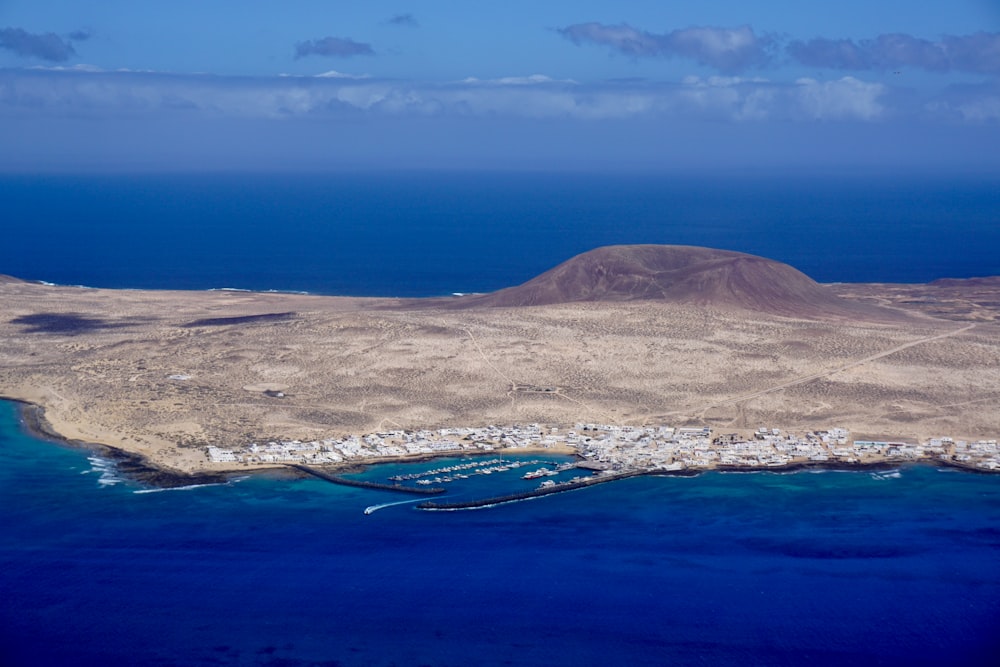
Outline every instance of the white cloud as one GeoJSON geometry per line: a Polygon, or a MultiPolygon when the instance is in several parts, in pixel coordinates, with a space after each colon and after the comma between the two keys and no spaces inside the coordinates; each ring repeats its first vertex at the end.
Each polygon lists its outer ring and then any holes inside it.
{"type": "Polygon", "coordinates": [[[312,76],[319,78],[346,79],[358,80],[361,79],[367,79],[371,76],[367,74],[362,74],[358,75],[354,74],[344,73],[334,70],[331,70],[318,74],[312,76]]]}
{"type": "MultiPolygon", "coordinates": [[[[51,66],[37,65],[29,67],[28,69],[38,70],[61,71],[98,72],[107,71],[97,66],[86,64],[76,64],[69,66],[51,66]]],[[[122,69],[117,71],[130,71],[122,69]]]]}
{"type": "Polygon", "coordinates": [[[1000,122],[1000,82],[988,82],[981,84],[951,86],[940,95],[926,103],[924,109],[931,117],[969,124],[992,124],[1000,122]]]}
{"type": "Polygon", "coordinates": [[[956,108],[961,113],[963,120],[979,123],[992,122],[996,122],[1000,121],[1000,97],[991,97],[958,105],[956,108]]]}
{"type": "Polygon", "coordinates": [[[497,85],[528,85],[551,84],[576,84],[577,82],[571,79],[558,80],[548,76],[539,74],[525,76],[514,76],[491,79],[481,79],[474,77],[468,77],[462,80],[461,83],[470,84],[497,85]]]}
{"type": "Polygon", "coordinates": [[[796,89],[794,97],[807,117],[818,120],[878,120],[885,112],[885,108],[879,100],[886,93],[886,87],[878,83],[868,83],[849,76],[836,80],[821,82],[808,78],[803,78],[796,81],[796,89]]]}
{"type": "Polygon", "coordinates": [[[727,72],[735,72],[768,64],[771,59],[771,51],[777,46],[771,37],[758,37],[750,26],[744,25],[733,28],[698,26],[675,30],[668,33],[654,33],[638,29],[627,24],[611,25],[592,22],[571,25],[556,31],[577,45],[589,43],[605,46],[619,53],[633,57],[680,57],[727,72]]]}
{"type": "MultiPolygon", "coordinates": [[[[671,40],[673,51],[704,63],[727,68],[733,65],[736,58],[746,56],[752,59],[760,57],[758,40],[749,25],[731,29],[708,27],[694,27],[673,32],[671,40]]],[[[738,67],[743,67],[744,63],[739,63],[738,67]]]]}
{"type": "Polygon", "coordinates": [[[704,78],[691,75],[683,78],[682,81],[685,85],[696,86],[718,87],[723,86],[732,86],[747,83],[768,83],[768,79],[759,77],[746,78],[742,77],[734,77],[712,76],[704,78]]]}

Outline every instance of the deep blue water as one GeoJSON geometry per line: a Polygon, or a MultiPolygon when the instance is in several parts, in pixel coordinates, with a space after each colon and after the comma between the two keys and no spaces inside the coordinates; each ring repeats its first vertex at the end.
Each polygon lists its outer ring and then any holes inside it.
{"type": "MultiPolygon", "coordinates": [[[[133,484],[101,485],[84,452],[34,440],[19,431],[13,404],[0,402],[0,664],[6,665],[696,665],[993,665],[1000,655],[1000,477],[906,467],[898,479],[877,480],[864,473],[708,474],[695,478],[640,478],[483,511],[427,514],[403,504],[364,517],[363,507],[399,496],[321,482],[257,477],[226,486],[146,493],[133,484]]],[[[397,465],[366,473],[380,479],[401,470],[397,465]]]]}
{"type": "Polygon", "coordinates": [[[106,287],[204,289],[218,287],[294,290],[343,295],[421,296],[500,289],[524,281],[580,252],[607,244],[650,243],[702,245],[754,253],[789,263],[821,282],[850,281],[923,282],[937,278],[1000,275],[1000,177],[929,177],[866,173],[795,174],[790,172],[665,174],[542,174],[429,172],[302,175],[0,176],[1,272],[35,280],[106,287]]]}

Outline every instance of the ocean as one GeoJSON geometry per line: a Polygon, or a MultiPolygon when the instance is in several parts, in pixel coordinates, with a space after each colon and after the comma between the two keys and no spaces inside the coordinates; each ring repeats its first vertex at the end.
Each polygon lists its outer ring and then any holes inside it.
{"type": "Polygon", "coordinates": [[[757,254],[791,264],[819,282],[910,282],[1000,274],[1000,177],[937,177],[876,174],[763,172],[758,174],[573,174],[413,172],[301,175],[0,176],[3,228],[0,246],[0,273],[63,284],[121,288],[289,290],[341,295],[413,297],[491,291],[523,282],[573,256],[602,245],[641,243],[700,245],[757,254]]]}
{"type": "MultiPolygon", "coordinates": [[[[401,500],[386,492],[337,486],[319,480],[256,476],[223,485],[164,491],[141,488],[93,453],[31,438],[20,429],[15,404],[0,401],[0,665],[386,666],[391,665],[995,665],[1000,657],[1000,477],[913,466],[879,479],[867,473],[707,474],[691,478],[639,478],[473,512],[424,513],[405,503],[364,515],[367,506],[401,500]]],[[[402,173],[338,175],[0,176],[3,215],[0,273],[63,284],[156,289],[247,288],[374,296],[422,296],[492,290],[524,281],[579,252],[610,243],[668,243],[705,245],[759,254],[790,263],[819,281],[912,281],[1000,274],[1000,179],[852,174],[663,175],[402,173]]],[[[438,462],[369,468],[369,479],[443,465],[438,462]]],[[[504,479],[492,476],[465,493],[498,490],[504,479]]]]}

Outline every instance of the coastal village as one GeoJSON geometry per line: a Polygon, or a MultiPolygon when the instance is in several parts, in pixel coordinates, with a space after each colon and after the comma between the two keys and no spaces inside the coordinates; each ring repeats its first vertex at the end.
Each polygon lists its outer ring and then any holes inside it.
{"type": "Polygon", "coordinates": [[[251,443],[233,450],[210,445],[205,452],[209,461],[221,464],[339,466],[442,455],[549,450],[575,453],[581,460],[577,467],[617,474],[739,469],[775,469],[811,466],[845,467],[916,462],[931,462],[971,469],[1000,472],[1000,448],[996,439],[969,441],[943,437],[917,442],[852,440],[849,431],[842,428],[794,433],[775,428],[759,428],[749,436],[734,434],[714,434],[709,427],[632,426],[580,423],[569,429],[536,424],[429,430],[396,430],[304,442],[298,440],[251,443]]]}

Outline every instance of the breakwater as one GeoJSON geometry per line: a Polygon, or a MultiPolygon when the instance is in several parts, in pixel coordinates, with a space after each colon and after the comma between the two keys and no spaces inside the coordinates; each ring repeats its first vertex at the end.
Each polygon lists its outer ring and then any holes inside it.
{"type": "Polygon", "coordinates": [[[581,480],[540,487],[534,490],[475,500],[452,502],[425,501],[415,506],[418,509],[429,511],[452,511],[478,509],[492,507],[498,505],[522,501],[575,490],[600,484],[648,474],[644,471],[632,471],[625,473],[595,476],[581,480]]]}
{"type": "Polygon", "coordinates": [[[420,495],[433,495],[444,493],[445,489],[440,487],[426,488],[409,487],[398,484],[388,484],[350,479],[337,475],[333,475],[311,467],[299,464],[289,464],[289,467],[299,470],[308,474],[333,483],[348,486],[420,495]]]}

